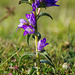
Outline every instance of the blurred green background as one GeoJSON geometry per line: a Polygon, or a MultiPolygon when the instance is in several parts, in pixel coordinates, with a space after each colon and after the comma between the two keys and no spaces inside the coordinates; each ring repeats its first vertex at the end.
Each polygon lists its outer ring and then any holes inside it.
{"type": "MultiPolygon", "coordinates": [[[[56,3],[61,6],[57,7],[50,7],[46,9],[42,8],[41,11],[42,12],[46,12],[50,14],[53,18],[53,20],[52,20],[48,17],[44,16],[39,19],[38,22],[38,30],[41,34],[43,39],[45,37],[47,38],[47,42],[51,43],[46,47],[44,47],[48,50],[47,51],[51,57],[53,61],[57,67],[58,69],[56,70],[60,70],[61,66],[63,65],[64,61],[68,62],[70,65],[70,61],[72,66],[71,69],[71,70],[74,75],[75,64],[75,0],[60,0],[56,3]],[[57,57],[53,57],[54,54],[57,57]],[[60,64],[58,64],[58,62],[59,60],[60,64]]],[[[29,14],[32,9],[32,7],[28,4],[24,3],[20,5],[18,5],[18,1],[20,0],[0,0],[0,63],[2,63],[16,51],[22,46],[23,46],[23,48],[21,52],[20,51],[19,56],[20,54],[21,56],[24,51],[32,51],[30,50],[34,51],[34,47],[33,48],[32,44],[34,45],[34,42],[32,38],[30,38],[30,45],[28,46],[26,42],[26,36],[23,36],[23,29],[19,29],[16,33],[17,26],[18,27],[20,17],[21,18],[22,18],[26,20],[27,20],[25,16],[25,14],[29,14]],[[16,8],[13,10],[14,14],[13,16],[12,14],[8,16],[8,17],[3,20],[2,19],[9,14],[8,11],[7,7],[11,8],[11,10],[14,6],[16,8]]],[[[62,75],[64,75],[63,73],[62,75]]]]}

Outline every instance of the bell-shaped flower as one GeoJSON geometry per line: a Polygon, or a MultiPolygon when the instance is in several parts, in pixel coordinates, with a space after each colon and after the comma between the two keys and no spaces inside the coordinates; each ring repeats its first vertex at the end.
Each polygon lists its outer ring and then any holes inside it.
{"type": "Polygon", "coordinates": [[[40,7],[44,8],[52,6],[60,6],[55,3],[59,0],[35,0],[35,3],[32,4],[33,12],[34,10],[35,12],[36,8],[42,8],[40,7]]]}
{"type": "Polygon", "coordinates": [[[24,19],[20,19],[20,24],[18,26],[17,31],[19,28],[23,28],[25,30],[23,34],[23,36],[24,36],[28,34],[33,34],[35,31],[34,27],[33,27],[27,23],[24,19]]]}
{"type": "Polygon", "coordinates": [[[30,25],[34,27],[35,27],[36,22],[35,17],[33,12],[30,13],[32,14],[26,14],[26,18],[28,19],[29,23],[25,20],[23,19],[18,20],[20,21],[20,25],[19,23],[18,27],[22,27],[24,25],[30,25]]]}
{"type": "Polygon", "coordinates": [[[45,6],[45,7],[56,6],[60,6],[55,3],[59,0],[43,0],[43,2],[45,6]]]}
{"type": "Polygon", "coordinates": [[[35,27],[36,22],[35,17],[33,12],[30,13],[32,14],[26,14],[26,17],[31,25],[34,27],[35,27]]]}
{"type": "Polygon", "coordinates": [[[35,31],[34,27],[35,27],[36,22],[35,17],[33,13],[32,11],[31,14],[26,14],[26,18],[28,19],[29,23],[25,20],[23,19],[18,20],[20,21],[20,25],[19,23],[17,30],[20,28],[23,28],[25,30],[23,35],[25,36],[25,35],[29,34],[33,34],[35,31]]]}
{"type": "Polygon", "coordinates": [[[43,39],[39,41],[38,42],[38,51],[41,51],[45,46],[49,44],[50,43],[46,43],[46,38],[43,39]]]}

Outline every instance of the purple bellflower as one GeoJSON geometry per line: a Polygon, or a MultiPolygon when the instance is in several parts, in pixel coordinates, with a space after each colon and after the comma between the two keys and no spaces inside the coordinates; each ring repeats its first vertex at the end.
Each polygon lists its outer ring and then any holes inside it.
{"type": "Polygon", "coordinates": [[[41,7],[47,8],[45,7],[56,6],[60,6],[55,3],[59,0],[36,0],[35,3],[32,4],[33,11],[37,10],[35,9],[41,7]]]}
{"type": "Polygon", "coordinates": [[[20,25],[19,23],[17,31],[19,28],[23,28],[25,30],[23,36],[27,35],[28,34],[33,34],[35,31],[35,29],[34,29],[36,21],[35,22],[35,17],[33,13],[32,11],[31,14],[26,14],[26,18],[28,19],[29,23],[23,19],[18,20],[20,21],[20,25]]]}
{"type": "Polygon", "coordinates": [[[26,14],[26,17],[31,25],[34,27],[35,27],[36,21],[35,22],[35,17],[33,12],[30,13],[32,14],[26,14]]]}
{"type": "Polygon", "coordinates": [[[33,34],[35,31],[36,30],[23,19],[20,19],[20,24],[18,25],[18,29],[21,28],[23,28],[25,30],[23,34],[23,36],[27,35],[28,34],[33,34]]]}
{"type": "Polygon", "coordinates": [[[59,0],[43,0],[43,2],[45,5],[45,7],[56,6],[60,6],[56,4],[55,3],[59,0]]]}
{"type": "Polygon", "coordinates": [[[49,44],[50,43],[46,43],[46,38],[43,39],[39,41],[38,42],[38,51],[41,51],[45,46],[49,44]]]}

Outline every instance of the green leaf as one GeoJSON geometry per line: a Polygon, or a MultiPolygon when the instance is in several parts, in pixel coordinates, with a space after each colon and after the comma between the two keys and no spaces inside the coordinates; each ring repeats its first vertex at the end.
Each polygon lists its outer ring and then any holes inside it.
{"type": "Polygon", "coordinates": [[[20,0],[19,3],[19,4],[24,3],[29,3],[29,0],[20,0]]]}
{"type": "Polygon", "coordinates": [[[45,63],[50,65],[50,66],[54,67],[54,65],[50,62],[47,60],[40,60],[40,63],[45,63]]]}
{"type": "MultiPolygon", "coordinates": [[[[46,51],[44,50],[42,50],[41,53],[49,62],[48,64],[54,68],[55,68],[55,67],[51,59],[48,55],[46,51]]],[[[45,62],[46,62],[46,61],[45,60],[45,62]]]]}
{"type": "Polygon", "coordinates": [[[29,39],[31,35],[29,33],[27,36],[27,43],[29,46],[29,39]]]}
{"type": "Polygon", "coordinates": [[[33,33],[32,38],[35,39],[35,35],[37,34],[38,36],[38,40],[42,39],[41,38],[41,34],[38,32],[34,34],[33,33]]]}
{"type": "Polygon", "coordinates": [[[45,16],[47,16],[51,18],[53,20],[52,16],[50,14],[46,13],[40,13],[37,17],[37,21],[40,17],[45,16]]]}
{"type": "Polygon", "coordinates": [[[45,60],[40,60],[40,63],[49,63],[49,61],[45,60]]]}

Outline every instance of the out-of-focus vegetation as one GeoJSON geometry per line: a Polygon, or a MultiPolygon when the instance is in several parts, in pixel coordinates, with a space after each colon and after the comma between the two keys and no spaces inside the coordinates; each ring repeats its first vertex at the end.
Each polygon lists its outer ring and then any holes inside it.
{"type": "MultiPolygon", "coordinates": [[[[54,74],[53,68],[48,65],[41,66],[41,69],[42,75],[75,75],[75,0],[60,0],[56,3],[60,5],[59,7],[50,7],[46,9],[41,9],[41,12],[48,12],[51,16],[52,14],[53,20],[47,17],[41,17],[38,21],[38,31],[42,34],[42,38],[47,37],[47,40],[50,44],[46,47],[45,48],[50,56],[52,60],[55,65],[56,69],[56,74],[54,74]]],[[[18,74],[22,75],[26,73],[29,67],[33,66],[33,60],[31,61],[30,59],[30,62],[28,57],[27,56],[28,60],[24,60],[25,58],[21,61],[20,62],[20,57],[26,52],[30,52],[28,51],[34,52],[34,43],[32,37],[30,40],[30,45],[28,46],[26,42],[26,36],[23,36],[23,31],[24,30],[20,29],[16,32],[17,27],[18,27],[20,17],[26,19],[25,14],[29,14],[32,9],[30,5],[24,3],[20,5],[18,5],[18,1],[20,0],[0,0],[0,75],[7,75],[8,73],[12,73],[14,75],[18,75],[18,74]],[[18,68],[19,69],[15,69],[14,66],[17,66],[18,68]],[[12,11],[11,12],[7,12],[10,11],[10,10],[12,9],[12,11]],[[20,50],[18,53],[17,51],[20,49],[20,50]],[[12,56],[13,54],[13,58],[12,56]]]]}

